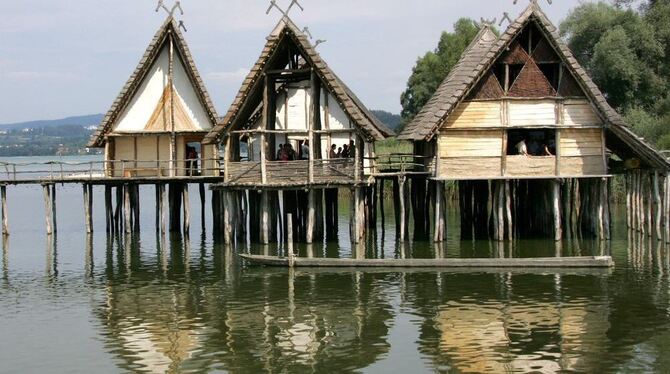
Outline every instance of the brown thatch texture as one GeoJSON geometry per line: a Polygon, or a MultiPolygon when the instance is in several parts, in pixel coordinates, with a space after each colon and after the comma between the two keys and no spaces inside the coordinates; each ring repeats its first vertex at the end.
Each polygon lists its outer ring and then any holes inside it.
{"type": "Polygon", "coordinates": [[[523,68],[508,92],[508,96],[513,97],[542,97],[555,96],[556,92],[537,65],[530,59],[523,68]]]}
{"type": "Polygon", "coordinates": [[[498,99],[503,97],[504,93],[503,89],[495,75],[490,71],[485,78],[481,80],[475,88],[470,95],[467,100],[477,100],[498,99]]]}

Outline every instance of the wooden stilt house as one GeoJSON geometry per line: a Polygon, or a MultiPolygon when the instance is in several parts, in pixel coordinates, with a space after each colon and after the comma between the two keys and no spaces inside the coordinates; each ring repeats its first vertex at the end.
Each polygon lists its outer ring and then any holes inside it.
{"type": "Polygon", "coordinates": [[[666,174],[669,165],[667,159],[632,133],[575,59],[537,3],[532,2],[499,38],[485,25],[432,98],[398,137],[414,142],[415,154],[431,157],[430,170],[434,180],[459,182],[462,236],[490,235],[497,239],[539,234],[554,235],[558,240],[579,230],[591,232],[603,238],[609,237],[608,180],[618,166],[656,170],[666,174]]]}
{"type": "Polygon", "coordinates": [[[217,122],[217,115],[184,39],[175,20],[170,16],[159,29],[134,72],[120,93],[92,138],[89,147],[105,148],[106,174],[111,177],[173,177],[219,174],[214,172],[214,146],[204,146],[201,141],[217,122]]]}
{"type": "Polygon", "coordinates": [[[371,158],[374,154],[374,142],[394,134],[375,118],[349,89],[332,71],[322,59],[308,39],[289,18],[284,17],[270,35],[261,56],[251,70],[223,121],[206,137],[206,144],[223,144],[225,150],[225,185],[271,186],[350,185],[360,181],[363,175],[372,172],[371,158]],[[352,157],[333,160],[329,152],[333,145],[338,149],[353,146],[354,150],[348,156],[356,155],[359,162],[354,163],[352,157]],[[287,143],[296,155],[291,155],[290,160],[281,160],[278,154],[287,143]],[[306,142],[310,152],[301,153],[301,144],[306,142]]]}
{"type": "MultiPolygon", "coordinates": [[[[334,198],[326,200],[327,216],[335,218],[328,206],[336,210],[337,187],[356,187],[356,193],[360,195],[360,189],[374,183],[372,176],[375,165],[375,142],[394,134],[377,120],[345,84],[332,71],[317,52],[305,34],[287,17],[283,17],[269,36],[260,57],[251,70],[227,114],[205,140],[206,144],[223,144],[224,181],[214,188],[262,191],[257,213],[261,217],[252,217],[251,222],[261,222],[261,230],[252,229],[252,234],[260,232],[259,242],[274,241],[277,224],[272,219],[292,214],[296,221],[298,238],[311,242],[321,231],[321,206],[323,190],[334,198]],[[282,213],[278,213],[277,190],[286,190],[282,213]]],[[[256,194],[250,194],[250,212],[254,212],[256,194]]]]}

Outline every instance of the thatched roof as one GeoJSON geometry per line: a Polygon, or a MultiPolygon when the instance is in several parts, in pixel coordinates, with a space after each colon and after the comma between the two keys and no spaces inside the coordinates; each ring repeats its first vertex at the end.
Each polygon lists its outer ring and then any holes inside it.
{"type": "Polygon", "coordinates": [[[168,17],[156,33],[135,70],[122,89],[89,142],[89,147],[104,147],[104,137],[112,128],[114,123],[130,102],[165,45],[169,42],[169,34],[173,35],[175,50],[181,58],[190,81],[201,103],[206,110],[209,118],[214,125],[217,121],[218,117],[213,104],[197,69],[195,63],[183,36],[174,18],[168,17]]]}
{"type": "Polygon", "coordinates": [[[605,123],[609,136],[613,136],[621,140],[620,146],[635,150],[635,154],[649,164],[666,168],[670,167],[667,159],[642,139],[634,135],[629,129],[619,114],[610,106],[602,93],[575,58],[570,50],[560,37],[558,30],[551,22],[537,3],[531,3],[497,40],[488,28],[484,27],[463,55],[458,63],[413,121],[406,126],[399,136],[400,139],[419,141],[432,138],[447,118],[486,74],[492,66],[530,22],[534,22],[563,61],[570,72],[576,79],[581,88],[598,110],[605,123]]]}
{"type": "Polygon", "coordinates": [[[363,130],[367,136],[373,139],[380,140],[395,134],[376,118],[330,68],[313,47],[308,38],[288,17],[283,17],[273,31],[267,38],[267,42],[259,58],[245,79],[227,114],[204,140],[206,144],[216,143],[221,141],[222,136],[226,130],[235,128],[239,121],[245,122],[247,117],[252,115],[261,99],[262,95],[264,68],[273,60],[277,51],[284,41],[291,43],[300,51],[308,66],[313,68],[328,90],[336,99],[351,121],[363,130]]]}

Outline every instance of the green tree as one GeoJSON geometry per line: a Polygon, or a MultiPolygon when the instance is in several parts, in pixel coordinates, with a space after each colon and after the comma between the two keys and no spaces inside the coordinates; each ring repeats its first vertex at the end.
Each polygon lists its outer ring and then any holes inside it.
{"type": "Polygon", "coordinates": [[[432,96],[439,86],[456,64],[464,51],[474,38],[479,30],[475,22],[471,19],[461,18],[455,23],[453,32],[443,32],[436,49],[427,53],[418,59],[416,64],[408,81],[406,90],[401,94],[402,116],[403,125],[407,123],[413,119],[432,96]]]}
{"type": "Polygon", "coordinates": [[[644,15],[629,8],[600,2],[582,4],[571,11],[560,27],[562,35],[568,39],[569,46],[578,60],[590,73],[597,85],[603,90],[612,106],[623,111],[633,107],[652,108],[663,94],[666,84],[666,79],[661,73],[664,62],[665,50],[652,25],[645,19],[644,15]]]}

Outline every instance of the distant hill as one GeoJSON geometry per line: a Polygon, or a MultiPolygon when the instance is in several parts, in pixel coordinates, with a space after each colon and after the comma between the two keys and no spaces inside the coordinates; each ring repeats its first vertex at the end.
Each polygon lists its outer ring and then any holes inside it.
{"type": "Polygon", "coordinates": [[[99,124],[103,118],[103,114],[95,114],[93,115],[77,116],[54,120],[41,120],[17,123],[5,124],[0,124],[0,129],[5,130],[14,130],[31,129],[66,126],[66,125],[75,126],[81,126],[86,127],[99,124]]]}
{"type": "Polygon", "coordinates": [[[381,110],[372,110],[371,112],[382,122],[387,125],[391,129],[395,131],[399,129],[401,122],[401,116],[388,112],[381,110]]]}

